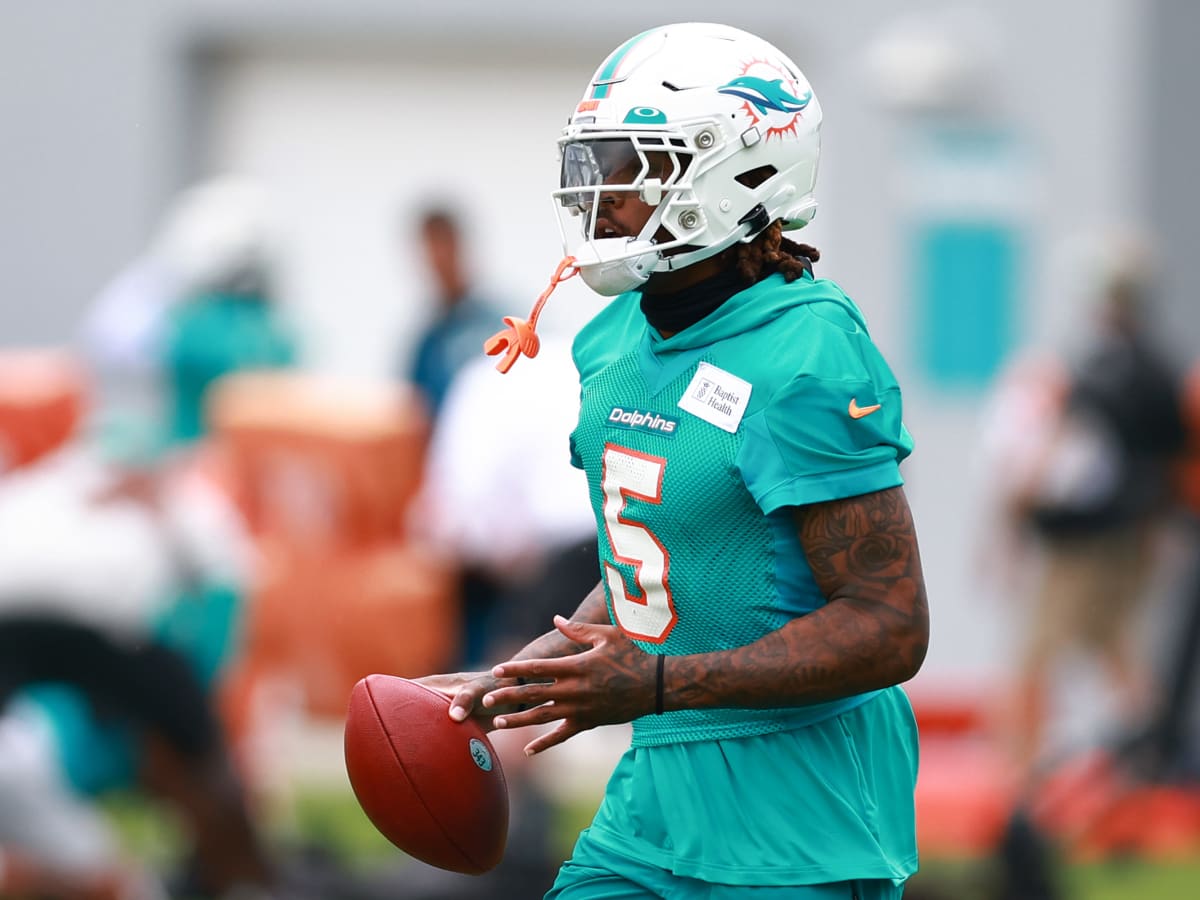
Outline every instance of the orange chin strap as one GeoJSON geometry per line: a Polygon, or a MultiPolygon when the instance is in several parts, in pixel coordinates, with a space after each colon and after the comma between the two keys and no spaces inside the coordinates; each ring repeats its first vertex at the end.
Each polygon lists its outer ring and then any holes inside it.
{"type": "Polygon", "coordinates": [[[537,299],[528,319],[506,316],[502,320],[508,327],[486,340],[484,344],[484,352],[490,356],[505,354],[496,367],[501,373],[507,373],[521,354],[534,358],[540,350],[540,341],[535,331],[538,317],[547,300],[559,284],[578,274],[579,270],[575,263],[575,257],[567,256],[558,265],[547,287],[537,299]]]}

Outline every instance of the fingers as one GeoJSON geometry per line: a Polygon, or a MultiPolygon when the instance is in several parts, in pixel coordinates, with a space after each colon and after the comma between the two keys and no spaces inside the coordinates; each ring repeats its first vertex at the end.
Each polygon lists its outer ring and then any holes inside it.
{"type": "MultiPolygon", "coordinates": [[[[561,676],[567,672],[578,672],[581,658],[587,658],[587,651],[558,658],[513,660],[494,666],[491,674],[497,678],[520,678],[531,681],[540,680],[547,681],[561,676]]],[[[594,649],[611,642],[617,631],[614,627],[590,623],[574,622],[556,614],[553,624],[561,633],[575,643],[586,644],[594,649]]]]}
{"type": "Polygon", "coordinates": [[[556,614],[553,619],[553,623],[557,630],[570,640],[580,643],[584,643],[594,646],[601,642],[605,639],[607,631],[611,630],[611,626],[605,626],[592,623],[576,622],[556,614]]]}
{"type": "Polygon", "coordinates": [[[557,727],[537,737],[524,748],[525,755],[530,756],[562,743],[571,737],[589,728],[564,716],[564,711],[551,703],[520,713],[496,717],[494,721],[495,728],[506,730],[558,721],[557,727]]]}
{"type": "Polygon", "coordinates": [[[577,669],[577,665],[573,662],[571,657],[552,659],[510,661],[496,666],[492,671],[493,677],[507,679],[522,679],[527,682],[546,682],[551,681],[577,669]]]}
{"type": "Polygon", "coordinates": [[[472,715],[481,715],[482,699],[489,690],[495,687],[494,681],[488,674],[483,674],[459,685],[453,693],[449,713],[452,720],[460,722],[465,720],[472,715]]]}
{"type": "Polygon", "coordinates": [[[552,703],[547,703],[523,711],[507,713],[496,717],[493,722],[496,729],[512,729],[536,725],[545,724],[563,719],[565,714],[564,710],[552,703]]]}
{"type": "Polygon", "coordinates": [[[552,692],[556,684],[556,680],[547,678],[543,680],[506,685],[502,687],[496,687],[485,694],[480,702],[482,706],[499,715],[503,709],[519,710],[545,703],[554,699],[552,692]]]}
{"type": "Polygon", "coordinates": [[[483,686],[479,682],[474,682],[459,689],[451,701],[449,715],[452,720],[459,722],[466,720],[476,708],[484,694],[483,686]]]}
{"type": "Polygon", "coordinates": [[[454,721],[463,721],[478,708],[480,699],[490,686],[494,686],[490,674],[485,672],[461,672],[436,674],[415,679],[417,683],[443,694],[451,699],[449,714],[454,721]]]}
{"type": "MultiPolygon", "coordinates": [[[[574,644],[584,644],[594,648],[608,642],[616,629],[611,626],[569,620],[560,615],[555,615],[553,621],[554,627],[574,644]]],[[[539,663],[568,663],[577,653],[566,656],[540,660],[535,659],[511,660],[493,668],[492,674],[501,677],[527,676],[541,671],[528,668],[532,665],[539,663]]]]}
{"type": "Polygon", "coordinates": [[[558,727],[534,739],[524,749],[526,756],[532,756],[545,750],[562,743],[584,730],[577,727],[564,720],[558,727]]]}

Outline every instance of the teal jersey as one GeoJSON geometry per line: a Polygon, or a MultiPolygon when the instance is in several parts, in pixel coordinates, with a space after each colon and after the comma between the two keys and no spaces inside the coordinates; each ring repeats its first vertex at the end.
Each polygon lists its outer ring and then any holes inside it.
{"type": "Polygon", "coordinates": [[[189,443],[206,433],[205,404],[210,386],[223,376],[243,370],[290,367],[296,355],[292,340],[281,326],[276,311],[266,300],[250,295],[211,293],[192,297],[171,311],[163,363],[171,396],[170,441],[175,444],[189,443]]]}
{"type": "MultiPolygon", "coordinates": [[[[892,488],[902,483],[898,464],[911,451],[911,440],[902,423],[901,394],[891,371],[869,337],[861,312],[833,282],[805,277],[789,284],[777,274],[732,297],[701,321],[665,340],[646,323],[636,293],[617,297],[578,334],[573,349],[581,380],[581,418],[571,438],[573,460],[586,471],[599,534],[601,566],[613,622],[648,653],[678,655],[726,650],[746,645],[826,603],[805,560],[790,507],[892,488]]],[[[635,746],[750,736],[799,728],[852,709],[874,695],[866,694],[821,704],[779,709],[680,710],[635,721],[635,746]]]]}
{"type": "MultiPolygon", "coordinates": [[[[613,622],[648,653],[677,655],[725,650],[747,645],[826,603],[805,560],[791,508],[891,488],[902,483],[898,465],[911,451],[896,380],[870,338],[861,313],[834,283],[805,277],[789,284],[778,274],[730,298],[707,317],[666,340],[645,323],[636,293],[618,297],[580,332],[573,348],[581,379],[581,418],[571,438],[573,458],[586,472],[598,526],[602,575],[613,622]]],[[[871,879],[899,886],[916,868],[913,800],[917,759],[916,725],[902,689],[895,687],[826,703],[791,708],[679,710],[635,720],[633,744],[615,771],[594,821],[584,833],[555,890],[563,892],[596,873],[640,884],[647,867],[706,884],[790,887],[871,879]]]]}
{"type": "MultiPolygon", "coordinates": [[[[647,865],[681,877],[714,884],[769,886],[819,885],[866,879],[901,885],[917,868],[914,797],[917,763],[916,725],[903,689],[893,686],[852,710],[803,728],[743,738],[630,748],[618,763],[592,824],[580,837],[572,858],[585,864],[597,852],[607,860],[602,867],[620,873],[647,865]]],[[[661,891],[649,896],[693,896],[687,891],[661,891]]],[[[699,891],[695,896],[714,897],[716,892],[699,891]]]]}

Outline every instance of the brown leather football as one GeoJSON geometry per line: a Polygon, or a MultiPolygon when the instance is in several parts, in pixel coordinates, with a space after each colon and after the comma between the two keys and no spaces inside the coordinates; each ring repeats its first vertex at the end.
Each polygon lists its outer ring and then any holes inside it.
{"type": "Polygon", "coordinates": [[[504,853],[508,824],[508,793],[500,761],[481,726],[474,721],[456,722],[448,716],[450,697],[407,679],[374,673],[359,681],[352,690],[345,726],[344,745],[347,773],[358,801],[374,826],[401,850],[422,861],[446,870],[479,875],[498,865],[504,853]]]}

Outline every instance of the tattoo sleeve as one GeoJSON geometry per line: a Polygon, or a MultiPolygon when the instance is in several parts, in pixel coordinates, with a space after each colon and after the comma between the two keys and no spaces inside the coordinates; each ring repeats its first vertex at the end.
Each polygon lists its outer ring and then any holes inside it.
{"type": "MultiPolygon", "coordinates": [[[[556,658],[571,655],[586,650],[587,646],[572,642],[556,629],[552,629],[528,644],[511,658],[515,660],[556,658]]],[[[600,624],[609,624],[609,617],[605,592],[602,582],[589,592],[571,617],[572,621],[600,624]]]]}
{"type": "Polygon", "coordinates": [[[892,685],[909,679],[921,668],[928,642],[928,607],[918,548],[910,508],[900,487],[795,509],[799,538],[816,582],[828,603],[751,644],[733,650],[668,658],[665,672],[666,708],[795,706],[830,700],[892,685]]]}

